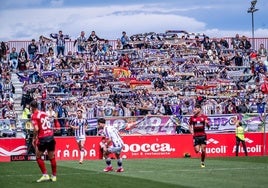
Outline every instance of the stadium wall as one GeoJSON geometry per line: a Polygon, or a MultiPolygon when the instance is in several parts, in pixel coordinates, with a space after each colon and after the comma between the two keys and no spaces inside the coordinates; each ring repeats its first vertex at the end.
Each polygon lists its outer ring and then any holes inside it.
{"type": "MultiPolygon", "coordinates": [[[[187,152],[192,157],[199,157],[193,150],[193,144],[192,135],[186,134],[179,135],[156,135],[146,136],[142,135],[136,136],[124,136],[123,139],[126,144],[122,153],[122,157],[126,159],[158,158],[183,158],[187,152]]],[[[235,157],[235,133],[224,133],[222,134],[208,134],[207,143],[207,157],[235,157]]],[[[26,140],[21,138],[0,138],[0,162],[31,160],[35,160],[35,158],[31,156],[26,158],[27,152],[26,140]]],[[[76,141],[74,137],[56,137],[57,147],[56,154],[57,160],[79,160],[79,152],[76,141]]],[[[249,156],[262,156],[268,154],[268,148],[266,147],[268,143],[267,139],[268,133],[246,133],[246,143],[249,156]]],[[[102,156],[100,146],[101,137],[95,136],[87,137],[85,147],[86,151],[85,160],[95,160],[102,159],[102,156]]],[[[240,156],[245,156],[242,147],[240,147],[240,156]]]]}

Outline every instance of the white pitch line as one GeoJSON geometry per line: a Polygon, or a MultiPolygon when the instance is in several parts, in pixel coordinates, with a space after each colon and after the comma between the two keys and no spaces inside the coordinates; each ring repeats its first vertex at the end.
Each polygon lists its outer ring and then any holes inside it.
{"type": "MultiPolygon", "coordinates": [[[[188,172],[205,171],[221,171],[242,170],[253,170],[268,169],[268,167],[264,167],[246,168],[208,168],[210,167],[203,168],[201,169],[200,167],[196,169],[179,169],[165,170],[161,170],[161,172],[188,172]]],[[[112,172],[107,173],[102,171],[98,172],[88,171],[90,172],[80,173],[59,173],[58,176],[66,176],[73,175],[90,174],[118,174],[120,173],[112,172]]],[[[3,177],[21,177],[26,176],[38,176],[35,174],[18,174],[14,175],[8,174],[4,174],[0,176],[3,177]]],[[[145,170],[137,171],[132,171],[131,169],[119,174],[130,174],[131,172],[142,173],[154,173],[157,171],[148,170],[150,171],[143,171],[145,170]]]]}

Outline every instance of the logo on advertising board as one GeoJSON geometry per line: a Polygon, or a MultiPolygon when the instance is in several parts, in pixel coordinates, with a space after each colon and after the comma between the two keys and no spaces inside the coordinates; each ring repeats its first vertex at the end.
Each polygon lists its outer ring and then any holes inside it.
{"type": "MultiPolygon", "coordinates": [[[[73,137],[69,137],[63,138],[57,137],[56,140],[57,145],[55,153],[57,158],[63,160],[78,160],[80,156],[80,151],[77,145],[76,141],[73,137]]],[[[86,142],[84,152],[85,159],[98,159],[100,158],[99,153],[100,147],[98,144],[100,141],[100,139],[95,137],[91,137],[93,138],[90,138],[90,144],[87,140],[86,142]]]]}
{"type": "Polygon", "coordinates": [[[245,142],[250,144],[254,142],[254,141],[248,138],[245,138],[245,142]]]}
{"type": "Polygon", "coordinates": [[[211,138],[207,140],[207,144],[213,143],[214,144],[218,144],[219,142],[219,141],[212,138],[211,138]]]}
{"type": "Polygon", "coordinates": [[[227,151],[227,147],[226,145],[222,145],[219,143],[221,142],[213,138],[211,138],[207,140],[207,144],[206,151],[207,154],[225,154],[227,151]]]}
{"type": "Polygon", "coordinates": [[[3,139],[1,137],[0,142],[0,161],[10,161],[10,156],[15,155],[25,155],[27,152],[27,147],[25,143],[25,139],[18,138],[14,138],[10,139],[11,138],[3,139]]]}
{"type": "Polygon", "coordinates": [[[15,147],[17,148],[12,148],[12,149],[11,151],[5,150],[6,149],[0,147],[0,156],[6,156],[17,155],[21,155],[26,153],[27,151],[27,147],[26,145],[22,145],[20,146],[15,147]]]}
{"type": "MultiPolygon", "coordinates": [[[[77,147],[75,144],[75,146],[68,144],[64,145],[60,145],[64,147],[58,147],[57,151],[56,152],[56,156],[62,159],[78,159],[80,155],[80,151],[77,147]]],[[[86,148],[84,151],[84,156],[87,157],[96,157],[96,149],[94,149],[95,145],[96,144],[93,144],[92,148],[86,148]]]]}
{"type": "Polygon", "coordinates": [[[147,157],[160,156],[158,157],[165,156],[170,156],[171,154],[171,153],[175,152],[176,149],[171,146],[171,143],[164,143],[158,142],[160,143],[155,143],[153,140],[150,144],[150,141],[148,140],[144,143],[137,143],[137,141],[136,141],[133,143],[125,143],[124,146],[123,153],[125,154],[124,157],[129,156],[134,157],[132,156],[141,157],[147,157]]]}
{"type": "MultiPolygon", "coordinates": [[[[248,139],[250,138],[245,138],[246,146],[248,154],[249,153],[261,153],[262,151],[262,146],[259,144],[254,144],[254,140],[248,139]]],[[[239,146],[238,152],[244,153],[243,147],[241,143],[239,146]]],[[[233,148],[232,152],[235,153],[236,151],[236,145],[234,145],[233,148]]]]}

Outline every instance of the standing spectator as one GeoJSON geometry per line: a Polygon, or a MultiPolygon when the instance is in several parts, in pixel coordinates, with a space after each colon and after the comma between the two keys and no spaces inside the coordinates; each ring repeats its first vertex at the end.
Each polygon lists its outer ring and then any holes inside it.
{"type": "Polygon", "coordinates": [[[257,113],[260,113],[261,114],[265,112],[265,108],[266,102],[263,101],[262,98],[259,98],[256,104],[257,106],[257,113]]]}
{"type": "Polygon", "coordinates": [[[19,54],[18,65],[19,71],[24,71],[27,69],[27,65],[26,67],[28,60],[28,55],[23,47],[22,49],[21,47],[19,54]]]}
{"type": "Polygon", "coordinates": [[[35,58],[34,57],[38,51],[38,47],[35,43],[35,39],[32,39],[32,41],[28,46],[28,50],[29,58],[31,61],[35,58]]]}
{"type": "Polygon", "coordinates": [[[95,31],[92,31],[87,41],[91,44],[88,45],[90,45],[94,53],[96,52],[99,41],[103,41],[104,39],[99,38],[96,34],[95,31]]]}
{"type": "Polygon", "coordinates": [[[6,60],[6,56],[8,49],[8,47],[4,41],[2,41],[0,45],[0,61],[4,60],[5,58],[6,60]]]}
{"type": "Polygon", "coordinates": [[[169,101],[165,101],[163,106],[165,110],[163,111],[165,111],[164,115],[172,115],[172,111],[171,106],[169,101]]]}
{"type": "Polygon", "coordinates": [[[125,31],[122,32],[121,40],[122,46],[123,44],[123,49],[128,49],[132,48],[130,44],[129,45],[130,40],[128,36],[127,36],[125,31]]]}
{"type": "Polygon", "coordinates": [[[16,51],[16,49],[17,48],[13,47],[9,55],[9,62],[12,69],[15,70],[18,68],[18,61],[19,55],[16,51]]]}
{"type": "Polygon", "coordinates": [[[55,133],[56,129],[56,123],[53,122],[56,122],[57,121],[56,117],[57,119],[57,114],[55,110],[53,108],[52,104],[50,104],[52,103],[48,104],[48,109],[46,111],[47,116],[48,114],[48,119],[51,123],[52,124],[55,126],[53,127],[52,127],[55,133]]]}
{"type": "Polygon", "coordinates": [[[249,110],[245,102],[246,101],[242,101],[241,103],[237,108],[237,113],[248,113],[249,111],[249,110]]]}
{"type": "Polygon", "coordinates": [[[237,113],[237,110],[235,104],[231,101],[233,100],[229,100],[227,105],[225,107],[225,114],[230,114],[237,113]]]}
{"type": "Polygon", "coordinates": [[[29,104],[26,104],[25,108],[24,108],[22,113],[21,118],[22,119],[26,121],[30,118],[31,112],[30,113],[30,108],[29,104]]]}
{"type": "Polygon", "coordinates": [[[34,130],[33,135],[33,139],[32,143],[36,150],[36,159],[39,167],[42,173],[43,174],[41,178],[37,180],[37,182],[41,182],[50,180],[54,182],[56,181],[56,172],[57,166],[54,151],[55,153],[55,147],[56,143],[54,137],[54,133],[52,128],[51,122],[47,120],[47,115],[45,112],[41,111],[38,110],[38,105],[36,101],[32,101],[30,104],[31,109],[32,113],[31,119],[34,130]],[[49,177],[44,161],[41,157],[42,157],[45,151],[49,152],[48,153],[48,157],[50,161],[52,171],[52,175],[53,176],[49,177]]]}
{"type": "Polygon", "coordinates": [[[202,43],[204,50],[208,50],[207,51],[211,49],[211,44],[210,40],[208,36],[205,36],[205,37],[202,42],[202,43]]]}
{"type": "Polygon", "coordinates": [[[98,118],[98,126],[99,130],[103,130],[103,135],[104,133],[105,140],[103,144],[103,154],[107,166],[106,167],[103,171],[106,172],[113,171],[113,166],[112,168],[111,160],[109,156],[112,153],[114,153],[117,160],[117,163],[118,167],[117,172],[123,172],[124,170],[122,166],[122,159],[120,156],[122,150],[124,145],[124,143],[117,130],[112,126],[106,126],[106,121],[104,118],[100,118],[99,120],[98,118]]]}
{"type": "Polygon", "coordinates": [[[231,45],[233,46],[233,49],[239,49],[239,45],[241,41],[239,34],[235,34],[237,35],[233,38],[232,39],[231,45]]]}
{"type": "Polygon", "coordinates": [[[220,42],[220,44],[223,50],[224,49],[228,49],[229,47],[229,45],[226,39],[222,38],[221,37],[219,44],[220,42]]]}
{"type": "Polygon", "coordinates": [[[74,131],[75,136],[80,152],[80,157],[79,164],[82,164],[83,162],[84,157],[85,153],[84,147],[86,139],[86,138],[87,120],[82,117],[83,111],[80,109],[78,109],[77,112],[77,117],[72,120],[70,124],[70,126],[74,131]]]}
{"type": "Polygon", "coordinates": [[[189,122],[189,129],[192,134],[193,134],[194,142],[194,148],[196,153],[200,153],[199,152],[201,148],[201,168],[204,168],[205,166],[206,148],[206,143],[207,137],[205,131],[205,127],[208,127],[208,117],[205,115],[201,113],[201,107],[198,103],[193,110],[193,115],[190,117],[189,122]]]}
{"type": "Polygon", "coordinates": [[[119,105],[121,104],[117,103],[116,102],[115,107],[113,112],[113,116],[122,116],[120,117],[124,116],[124,109],[119,105]]]}
{"type": "Polygon", "coordinates": [[[243,66],[243,58],[240,54],[240,53],[236,51],[235,54],[236,55],[229,60],[231,61],[235,60],[234,61],[235,66],[243,66]]]}
{"type": "Polygon", "coordinates": [[[104,111],[105,107],[104,106],[103,101],[99,100],[97,103],[95,110],[96,112],[96,117],[104,117],[104,111]]]}
{"type": "Polygon", "coordinates": [[[45,54],[49,53],[48,52],[48,50],[51,45],[52,40],[43,36],[42,34],[39,38],[40,53],[45,54]]]}
{"type": "Polygon", "coordinates": [[[249,112],[252,113],[257,113],[258,112],[257,108],[257,104],[255,103],[257,103],[256,99],[253,99],[249,104],[249,112]]]}
{"type": "Polygon", "coordinates": [[[123,48],[123,46],[120,38],[119,37],[116,41],[116,50],[122,50],[123,48]]]}
{"type": "Polygon", "coordinates": [[[70,39],[69,35],[64,35],[62,31],[61,30],[57,33],[59,34],[53,33],[51,33],[50,36],[51,37],[55,39],[56,39],[57,52],[57,56],[58,58],[60,54],[64,56],[65,48],[65,41],[66,39],[70,39]]]}
{"type": "Polygon", "coordinates": [[[251,48],[251,44],[250,41],[245,37],[247,36],[243,36],[242,35],[241,40],[239,44],[239,49],[245,50],[249,50],[251,48]]]}
{"type": "Polygon", "coordinates": [[[78,36],[78,37],[74,42],[74,46],[75,46],[77,42],[77,52],[80,53],[84,53],[86,49],[86,44],[87,40],[85,36],[85,32],[83,31],[82,30],[80,36],[78,36]]]}
{"type": "Polygon", "coordinates": [[[103,45],[103,49],[105,53],[109,50],[110,46],[111,47],[113,46],[109,44],[109,40],[105,40],[103,45]]]}
{"type": "Polygon", "coordinates": [[[242,122],[238,121],[237,120],[236,127],[236,156],[238,156],[240,141],[242,144],[245,155],[245,156],[249,155],[247,153],[247,150],[245,142],[244,129],[242,125],[242,122]]]}
{"type": "Polygon", "coordinates": [[[57,104],[57,110],[56,110],[58,117],[58,121],[60,125],[60,129],[61,135],[67,134],[66,133],[66,129],[65,131],[66,127],[65,128],[66,121],[67,116],[68,118],[68,113],[65,105],[64,103],[63,105],[61,101],[58,101],[57,104]]]}

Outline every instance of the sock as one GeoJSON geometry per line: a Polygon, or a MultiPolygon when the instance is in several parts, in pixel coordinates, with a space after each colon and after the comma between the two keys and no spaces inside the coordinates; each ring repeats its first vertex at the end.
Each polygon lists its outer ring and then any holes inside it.
{"type": "Polygon", "coordinates": [[[50,160],[52,172],[52,175],[55,176],[56,176],[57,168],[56,161],[55,157],[51,159],[50,160]]]}
{"type": "Polygon", "coordinates": [[[40,169],[42,173],[43,174],[47,174],[47,170],[45,166],[44,160],[40,159],[42,158],[38,158],[36,159],[40,169]]]}
{"type": "Polygon", "coordinates": [[[83,147],[80,151],[80,161],[83,161],[84,155],[84,151],[83,147]]]}
{"type": "Polygon", "coordinates": [[[204,151],[202,151],[201,156],[201,162],[204,162],[205,160],[206,152],[204,151]]]}
{"type": "Polygon", "coordinates": [[[111,159],[109,158],[107,158],[106,161],[107,166],[111,166],[111,159]]]}
{"type": "Polygon", "coordinates": [[[118,167],[122,167],[122,159],[121,158],[117,160],[117,163],[118,167]]]}

